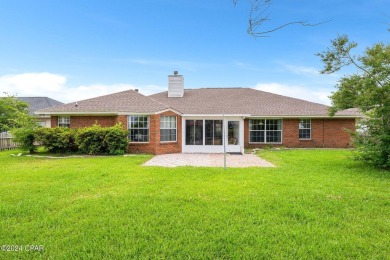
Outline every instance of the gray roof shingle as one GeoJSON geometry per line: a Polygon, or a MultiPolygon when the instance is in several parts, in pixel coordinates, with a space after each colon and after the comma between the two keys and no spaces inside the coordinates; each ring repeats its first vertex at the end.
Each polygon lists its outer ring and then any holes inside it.
{"type": "Polygon", "coordinates": [[[56,106],[64,104],[62,102],[52,99],[48,97],[17,97],[15,98],[28,104],[29,104],[29,107],[28,107],[30,115],[34,115],[34,112],[38,110],[56,106]]]}
{"type": "Polygon", "coordinates": [[[129,90],[120,92],[75,102],[70,103],[50,108],[39,110],[38,113],[82,113],[84,114],[89,112],[94,113],[131,113],[152,113],[164,110],[168,108],[167,106],[161,103],[143,95],[133,90],[129,90]]]}
{"type": "MultiPolygon", "coordinates": [[[[152,98],[171,107],[176,110],[184,114],[197,114],[201,115],[208,114],[240,114],[254,116],[328,116],[328,106],[307,101],[266,92],[248,88],[205,88],[201,89],[191,89],[185,90],[183,98],[168,98],[167,91],[149,96],[152,98]]],[[[356,109],[351,109],[345,112],[339,111],[335,116],[361,116],[356,109]]]]}
{"type": "MultiPolygon", "coordinates": [[[[83,114],[94,113],[155,113],[168,109],[172,109],[183,114],[192,115],[211,115],[216,114],[243,115],[265,117],[327,117],[329,107],[325,105],[248,88],[205,88],[201,89],[189,89],[185,90],[184,97],[168,98],[168,91],[148,96],[145,96],[133,90],[125,91],[80,101],[39,110],[38,113],[48,114],[63,113],[75,114],[79,113],[83,114]]],[[[339,111],[335,116],[344,117],[357,117],[361,116],[357,109],[347,109],[349,110],[339,111]]]]}

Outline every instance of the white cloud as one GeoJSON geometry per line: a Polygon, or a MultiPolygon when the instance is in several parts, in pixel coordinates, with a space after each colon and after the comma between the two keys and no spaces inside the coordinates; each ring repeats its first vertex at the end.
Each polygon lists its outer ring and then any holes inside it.
{"type": "Polygon", "coordinates": [[[300,66],[290,65],[284,65],[285,68],[289,71],[295,74],[301,75],[314,76],[319,76],[320,74],[318,69],[311,67],[300,66]]]}
{"type": "Polygon", "coordinates": [[[149,95],[163,90],[162,87],[156,86],[147,86],[143,89],[142,89],[131,84],[124,83],[114,84],[99,84],[83,85],[72,87],[67,85],[67,77],[63,75],[54,74],[46,72],[41,73],[28,73],[8,75],[0,76],[0,95],[3,95],[3,92],[13,95],[21,96],[46,96],[65,103],[81,100],[117,92],[132,89],[138,89],[143,94],[149,95]]]}
{"type": "Polygon", "coordinates": [[[255,90],[256,89],[277,94],[297,98],[326,105],[330,105],[332,103],[328,97],[331,93],[330,91],[324,89],[322,90],[315,90],[302,86],[298,86],[285,84],[273,83],[259,83],[254,86],[255,90]]]}

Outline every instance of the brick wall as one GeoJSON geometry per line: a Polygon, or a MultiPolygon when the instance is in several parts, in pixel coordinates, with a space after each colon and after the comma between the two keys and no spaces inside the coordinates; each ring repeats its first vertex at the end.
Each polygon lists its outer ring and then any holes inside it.
{"type": "Polygon", "coordinates": [[[180,153],[182,150],[182,135],[181,120],[181,116],[173,112],[169,111],[156,115],[150,115],[149,118],[150,122],[149,131],[149,143],[129,143],[128,151],[131,153],[142,153],[159,154],[176,153],[180,153]],[[160,142],[160,116],[177,116],[177,142],[160,142]]]}
{"type": "MultiPolygon", "coordinates": [[[[180,153],[182,149],[182,139],[181,116],[173,112],[169,111],[161,114],[155,115],[150,115],[149,142],[147,143],[140,143],[130,142],[128,148],[128,152],[133,153],[165,154],[168,153],[180,153]],[[160,142],[160,115],[167,116],[177,116],[177,142],[160,142]]],[[[114,124],[118,123],[122,123],[123,129],[128,130],[128,116],[124,115],[117,116],[70,116],[70,128],[89,127],[96,123],[104,127],[116,125],[114,124]]],[[[52,116],[51,121],[52,127],[58,127],[58,116],[52,116]]]]}
{"type": "MultiPolygon", "coordinates": [[[[282,119],[283,125],[282,144],[271,144],[274,146],[281,146],[293,148],[344,148],[351,146],[350,135],[344,130],[346,129],[355,130],[355,119],[336,119],[334,118],[330,119],[311,119],[311,131],[312,136],[311,140],[299,140],[299,119],[282,119]]],[[[266,146],[270,144],[249,144],[249,119],[244,119],[244,136],[245,148],[258,148],[266,146]]]]}
{"type": "MultiPolygon", "coordinates": [[[[283,119],[283,131],[282,142],[279,146],[291,147],[326,148],[344,148],[350,146],[350,138],[345,129],[354,130],[355,119],[311,119],[312,132],[312,136],[311,140],[299,140],[299,119],[283,119]]],[[[178,153],[182,152],[182,133],[181,116],[173,112],[169,111],[164,113],[156,115],[150,115],[149,143],[129,143],[128,152],[133,153],[166,154],[167,153],[178,153]],[[177,142],[160,142],[160,115],[169,116],[177,116],[177,142]]],[[[84,127],[92,126],[95,122],[102,126],[112,126],[120,122],[125,130],[127,130],[128,124],[128,117],[124,115],[118,116],[71,116],[70,122],[71,128],[84,127]]],[[[249,144],[249,119],[244,119],[244,142],[245,148],[259,148],[270,144],[249,144]]],[[[58,116],[51,116],[51,127],[57,127],[58,123],[58,116]]],[[[277,147],[278,144],[271,144],[277,147]]]]}
{"type": "Polygon", "coordinates": [[[116,116],[70,116],[70,126],[71,128],[75,128],[88,127],[94,125],[95,123],[103,127],[111,126],[115,125],[116,121],[116,116]]]}

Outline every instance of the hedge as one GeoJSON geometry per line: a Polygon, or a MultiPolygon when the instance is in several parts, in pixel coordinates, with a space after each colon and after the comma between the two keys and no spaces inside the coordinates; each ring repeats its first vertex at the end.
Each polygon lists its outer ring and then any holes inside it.
{"type": "Polygon", "coordinates": [[[121,155],[126,152],[128,141],[127,137],[128,131],[122,129],[121,123],[111,127],[102,127],[98,125],[94,125],[90,127],[74,129],[66,128],[40,128],[35,131],[36,141],[46,148],[50,153],[74,153],[76,152],[84,154],[96,155],[100,154],[121,155]]]}
{"type": "Polygon", "coordinates": [[[102,127],[98,125],[94,125],[91,127],[78,129],[76,136],[76,143],[78,146],[80,152],[86,154],[101,154],[120,155],[125,153],[128,143],[127,138],[128,132],[122,129],[122,125],[118,124],[112,127],[102,127]]]}

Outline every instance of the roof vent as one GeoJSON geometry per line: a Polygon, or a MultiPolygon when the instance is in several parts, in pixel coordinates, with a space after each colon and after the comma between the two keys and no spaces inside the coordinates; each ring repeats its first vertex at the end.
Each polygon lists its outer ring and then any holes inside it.
{"type": "Polygon", "coordinates": [[[138,89],[134,89],[134,91],[138,93],[140,91],[138,89]]]}
{"type": "Polygon", "coordinates": [[[174,71],[174,75],[169,75],[168,78],[168,97],[183,97],[184,95],[184,80],[183,76],[178,74],[178,71],[174,71]]]}

